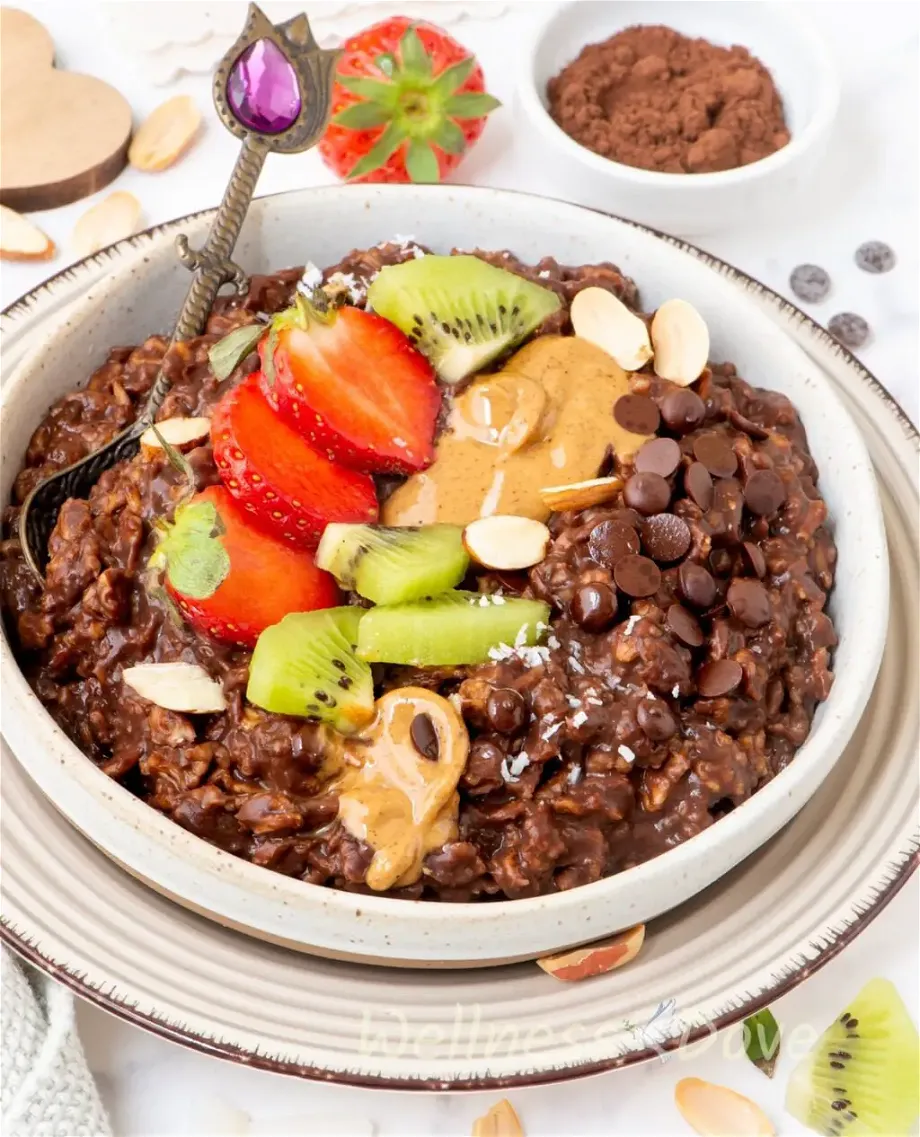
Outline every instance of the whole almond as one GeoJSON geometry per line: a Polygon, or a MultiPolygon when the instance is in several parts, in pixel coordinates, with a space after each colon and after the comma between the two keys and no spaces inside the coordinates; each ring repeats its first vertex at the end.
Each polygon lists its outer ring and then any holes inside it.
{"type": "Polygon", "coordinates": [[[130,164],[138,169],[149,172],[161,171],[173,165],[188,149],[198,133],[202,120],[201,114],[194,100],[188,95],[178,95],[164,102],[149,115],[135,133],[129,148],[128,157],[130,164]]]}
{"type": "Polygon", "coordinates": [[[636,957],[645,941],[645,925],[638,925],[610,938],[554,955],[541,958],[536,961],[540,968],[558,980],[569,982],[582,980],[610,972],[626,964],[636,957]]]}
{"type": "Polygon", "coordinates": [[[651,321],[651,338],[654,349],[654,370],[658,376],[682,386],[688,386],[699,378],[707,364],[710,342],[707,325],[697,310],[685,300],[673,299],[661,304],[651,321]]]}
{"type": "Polygon", "coordinates": [[[88,256],[113,243],[132,235],[139,227],[141,215],[141,204],[134,195],[126,191],[118,191],[111,194],[88,210],[78,219],[73,232],[73,249],[78,257],[88,256]]]}
{"type": "Polygon", "coordinates": [[[684,1078],[678,1082],[675,1088],[675,1104],[686,1121],[701,1137],[721,1137],[727,1133],[735,1137],[774,1137],[775,1129],[766,1114],[750,1099],[726,1087],[697,1078],[684,1078]]]}
{"type": "Polygon", "coordinates": [[[577,293],[571,304],[570,313],[573,329],[576,335],[593,343],[605,351],[626,371],[639,371],[653,355],[646,323],[608,290],[597,287],[589,287],[577,293]]]}
{"type": "Polygon", "coordinates": [[[56,253],[55,244],[44,232],[23,215],[5,206],[0,206],[0,258],[9,260],[34,261],[51,259],[56,253]]]}
{"type": "Polygon", "coordinates": [[[508,1099],[503,1099],[475,1121],[472,1130],[472,1137],[524,1137],[524,1132],[519,1117],[508,1099]]]}
{"type": "Polygon", "coordinates": [[[612,476],[563,485],[540,488],[539,493],[545,505],[554,511],[580,510],[613,500],[623,487],[623,482],[619,477],[612,476]]]}

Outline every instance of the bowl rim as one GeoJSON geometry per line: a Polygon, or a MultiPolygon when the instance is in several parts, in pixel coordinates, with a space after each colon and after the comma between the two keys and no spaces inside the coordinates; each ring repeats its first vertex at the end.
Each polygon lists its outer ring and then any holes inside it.
{"type": "Polygon", "coordinates": [[[638,186],[671,190],[677,187],[712,189],[739,185],[780,171],[818,141],[831,126],[838,110],[841,91],[840,78],[827,45],[812,22],[801,12],[776,0],[763,0],[759,9],[769,12],[804,41],[814,58],[819,102],[803,128],[794,133],[786,145],[763,158],[729,170],[689,174],[646,170],[604,157],[578,142],[565,132],[550,115],[534,71],[538,51],[553,29],[577,7],[594,4],[595,0],[568,0],[563,6],[550,12],[530,35],[518,66],[517,93],[531,120],[547,140],[559,147],[570,157],[609,177],[627,180],[638,186]]]}
{"type": "MultiPolygon", "coordinates": [[[[437,913],[456,918],[462,913],[467,927],[492,920],[498,911],[525,917],[547,908],[560,918],[611,888],[628,873],[634,885],[680,869],[684,863],[700,861],[772,807],[774,797],[792,795],[827,748],[838,740],[841,750],[854,729],[853,708],[861,712],[873,688],[886,637],[878,635],[873,650],[859,654],[863,683],[846,716],[812,730],[793,761],[765,787],[715,824],[659,856],[630,869],[563,892],[480,903],[446,902],[413,904],[393,897],[353,893],[277,874],[214,846],[188,831],[105,775],[64,732],[28,685],[4,629],[0,635],[0,691],[8,717],[4,732],[14,754],[21,753],[27,740],[54,743],[62,754],[61,763],[80,790],[97,800],[106,797],[117,822],[146,833],[159,847],[181,854],[187,864],[228,882],[229,877],[247,893],[321,901],[339,918],[361,909],[385,920],[389,916],[409,925],[423,925],[437,913]]],[[[434,197],[458,191],[478,197],[525,199],[589,213],[644,231],[756,284],[762,291],[777,295],[745,274],[688,243],[646,226],[598,209],[520,191],[478,186],[411,186],[415,192],[434,197]]],[[[146,250],[164,246],[178,228],[216,211],[212,208],[175,218],[118,242],[78,262],[56,278],[126,253],[124,272],[141,262],[146,250]]],[[[875,594],[881,597],[886,617],[888,606],[888,566],[881,507],[867,450],[854,421],[841,405],[841,411],[853,427],[853,465],[864,465],[870,476],[875,508],[867,523],[867,539],[878,544],[881,555],[875,570],[875,594]]],[[[121,265],[95,283],[67,313],[67,322],[81,322],[122,279],[121,265]]],[[[262,196],[263,200],[308,193],[359,197],[370,189],[385,197],[398,196],[405,186],[338,185],[287,190],[262,196]]],[[[0,394],[0,412],[25,388],[28,361],[35,357],[31,350],[19,363],[0,394]]],[[[13,303],[6,311],[17,308],[46,288],[47,281],[13,303]]]]}

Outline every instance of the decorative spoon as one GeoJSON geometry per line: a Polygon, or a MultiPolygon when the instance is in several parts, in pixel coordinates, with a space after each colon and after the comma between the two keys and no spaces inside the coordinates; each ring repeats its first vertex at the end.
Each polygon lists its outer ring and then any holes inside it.
{"type": "MultiPolygon", "coordinates": [[[[311,147],[321,138],[329,119],[337,51],[320,49],[314,38],[305,14],[274,26],[255,4],[250,4],[243,32],[218,65],[213,82],[213,101],[222,124],[243,143],[203,249],[192,251],[184,234],[176,238],[177,255],[194,274],[163,362],[175,344],[201,334],[219,289],[231,282],[242,296],[249,285],[244,271],[230,260],[268,152],[299,153],[311,147]]],[[[41,481],[26,498],[19,517],[19,534],[26,562],[42,585],[48,557],[48,542],[62,504],[70,497],[85,497],[104,471],[137,451],[141,434],[152,424],[171,384],[163,364],[135,422],[97,451],[41,481]]]]}

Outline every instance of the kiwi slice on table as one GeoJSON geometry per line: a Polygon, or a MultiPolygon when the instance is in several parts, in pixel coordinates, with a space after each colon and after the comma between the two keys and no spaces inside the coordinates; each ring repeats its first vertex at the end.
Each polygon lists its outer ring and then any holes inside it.
{"type": "Polygon", "coordinates": [[[428,358],[444,382],[453,385],[483,367],[503,352],[522,341],[562,304],[556,293],[470,255],[444,256],[430,255],[383,268],[368,289],[368,301],[373,310],[399,327],[428,358]]]}
{"type": "Polygon", "coordinates": [[[917,1031],[897,990],[889,980],[877,978],[870,981],[834,1023],[822,1035],[815,1047],[793,1071],[786,1097],[786,1109],[803,1124],[820,1133],[841,1137],[859,1134],[883,1134],[887,1137],[909,1133],[920,1110],[920,1051],[917,1031]]]}
{"type": "Polygon", "coordinates": [[[270,712],[321,720],[343,733],[352,733],[369,721],[374,715],[374,690],[370,667],[355,654],[359,626],[364,610],[356,607],[339,607],[287,615],[278,623],[264,630],[259,637],[251,660],[247,696],[250,702],[270,712]]]}
{"type": "Polygon", "coordinates": [[[317,551],[316,562],[319,567],[333,574],[341,585],[378,604],[397,604],[444,592],[456,586],[464,577],[470,560],[462,543],[462,529],[458,526],[443,524],[406,528],[358,524],[333,523],[327,526],[317,551]]]}
{"type": "Polygon", "coordinates": [[[538,601],[457,591],[404,604],[378,607],[370,610],[363,616],[358,633],[358,654],[363,660],[417,666],[440,666],[471,665],[487,661],[491,650],[503,645],[522,647],[536,644],[549,616],[549,605],[538,601]]]}

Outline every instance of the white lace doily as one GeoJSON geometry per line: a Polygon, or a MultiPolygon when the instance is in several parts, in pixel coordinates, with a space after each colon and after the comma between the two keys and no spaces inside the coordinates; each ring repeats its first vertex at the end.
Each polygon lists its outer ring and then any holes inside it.
{"type": "MultiPolygon", "coordinates": [[[[244,25],[247,8],[246,0],[222,0],[218,3],[201,0],[186,0],[182,4],[166,3],[136,4],[107,0],[98,7],[121,51],[135,60],[147,80],[157,85],[165,85],[184,72],[207,73],[228,49],[244,25]]],[[[313,0],[305,5],[303,0],[265,0],[261,7],[274,22],[284,21],[306,10],[318,41],[324,46],[333,46],[341,37],[388,16],[398,14],[448,25],[468,17],[493,18],[501,14],[509,5],[488,0],[468,0],[464,3],[442,0],[360,3],[342,3],[331,0],[313,0]]]]}

